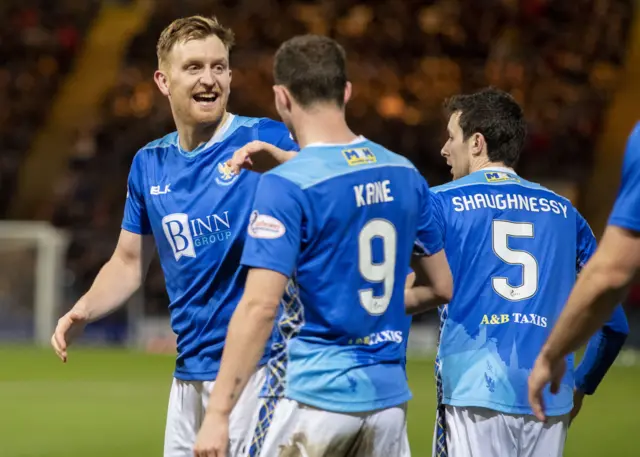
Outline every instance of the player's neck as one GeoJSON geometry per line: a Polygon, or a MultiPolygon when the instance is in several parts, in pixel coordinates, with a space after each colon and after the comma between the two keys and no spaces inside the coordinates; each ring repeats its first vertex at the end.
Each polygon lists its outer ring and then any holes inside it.
{"type": "Polygon", "coordinates": [[[345,120],[344,111],[338,108],[328,107],[326,108],[317,108],[296,113],[294,124],[293,125],[300,148],[303,148],[310,144],[316,143],[337,144],[348,144],[358,137],[352,132],[345,120]]]}
{"type": "Polygon", "coordinates": [[[177,125],[178,135],[180,147],[184,150],[188,152],[192,151],[201,145],[207,143],[226,122],[229,113],[225,111],[218,122],[192,125],[177,125]]]}

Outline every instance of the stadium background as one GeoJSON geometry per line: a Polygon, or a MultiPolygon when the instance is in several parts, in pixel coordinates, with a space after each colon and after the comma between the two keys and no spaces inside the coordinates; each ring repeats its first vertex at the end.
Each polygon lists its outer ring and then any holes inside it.
{"type": "MultiPolygon", "coordinates": [[[[1,0],[0,11],[0,365],[0,457],[151,456],[161,453],[165,409],[172,370],[173,338],[167,326],[167,302],[160,267],[154,263],[144,290],[127,308],[89,327],[82,349],[76,347],[67,366],[60,364],[48,349],[37,344],[47,329],[86,289],[114,247],[122,214],[128,168],[137,148],[173,129],[169,106],[154,86],[155,43],[162,28],[176,17],[198,13],[215,14],[235,31],[238,44],[232,55],[233,80],[230,110],[241,114],[272,117],[271,58],[278,45],[292,35],[307,32],[328,34],[338,39],[347,49],[355,96],[347,110],[353,129],[411,158],[433,186],[448,181],[450,172],[438,154],[445,137],[445,122],[440,107],[445,97],[491,84],[511,92],[525,109],[530,136],[518,171],[528,178],[542,183],[573,200],[600,236],[615,194],[626,136],[640,116],[640,28],[634,0],[408,0],[359,2],[352,0],[157,0],[151,1],[1,0]],[[45,246],[28,230],[41,226],[33,222],[16,225],[14,221],[45,221],[67,240],[60,245],[58,269],[39,265],[45,246]]],[[[639,456],[634,437],[640,426],[640,365],[635,354],[640,344],[640,289],[634,289],[626,302],[632,330],[625,352],[571,429],[566,456],[639,456]]],[[[415,398],[410,405],[410,437],[415,457],[429,456],[435,403],[431,361],[435,342],[434,314],[418,318],[411,335],[410,381],[415,398]]]]}

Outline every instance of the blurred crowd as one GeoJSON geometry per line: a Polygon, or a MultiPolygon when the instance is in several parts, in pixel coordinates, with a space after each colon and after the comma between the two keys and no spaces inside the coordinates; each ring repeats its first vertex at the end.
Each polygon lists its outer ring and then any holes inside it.
{"type": "MultiPolygon", "coordinates": [[[[230,109],[238,114],[275,117],[271,87],[272,56],[281,42],[298,33],[316,33],[332,35],[347,49],[354,96],[347,109],[353,129],[411,158],[434,186],[449,179],[449,170],[438,154],[445,137],[445,121],[441,108],[444,98],[491,84],[509,91],[525,107],[530,135],[519,170],[529,177],[580,180],[589,172],[594,142],[624,59],[632,12],[632,0],[413,0],[378,2],[347,0],[292,1],[276,0],[156,0],[155,11],[146,30],[133,40],[117,80],[104,101],[100,120],[78,127],[74,156],[55,190],[55,201],[50,215],[56,225],[69,229],[74,235],[69,255],[69,280],[77,294],[85,290],[114,247],[121,219],[128,169],[135,152],[147,142],[174,130],[169,105],[155,87],[151,76],[156,67],[155,44],[162,29],[175,18],[192,14],[214,14],[236,33],[237,45],[232,54],[233,80],[230,109]]],[[[0,69],[0,97],[8,97],[4,92],[18,93],[15,100],[26,113],[9,113],[0,98],[0,116],[15,125],[17,115],[28,119],[9,134],[1,129],[2,141],[28,142],[60,75],[67,68],[83,29],[78,24],[78,14],[50,21],[47,6],[93,4],[71,0],[67,2],[32,2],[31,9],[14,11],[9,21],[14,29],[7,34],[33,53],[9,54],[12,69],[0,69]],[[44,34],[57,36],[57,40],[24,38],[44,34]],[[35,26],[39,32],[26,33],[35,26]],[[29,90],[29,98],[19,96],[29,90]]],[[[150,312],[167,312],[161,270],[154,264],[146,286],[147,306],[150,312]]],[[[14,151],[17,159],[25,145],[1,145],[0,149],[14,151]]],[[[83,8],[84,20],[89,21],[91,6],[83,8]]],[[[8,52],[4,35],[0,53],[8,52]]]]}
{"type": "Polygon", "coordinates": [[[82,36],[90,26],[100,0],[77,1],[73,0],[1,0],[0,5],[0,99],[0,215],[5,212],[15,181],[18,168],[46,115],[51,101],[61,80],[71,67],[75,55],[82,42],[82,36]]]}

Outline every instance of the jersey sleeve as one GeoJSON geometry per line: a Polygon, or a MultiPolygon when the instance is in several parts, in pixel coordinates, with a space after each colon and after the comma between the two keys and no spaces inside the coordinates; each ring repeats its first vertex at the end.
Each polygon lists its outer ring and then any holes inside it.
{"type": "Polygon", "coordinates": [[[151,228],[147,213],[144,197],[143,188],[143,176],[141,163],[142,158],[139,152],[134,158],[131,167],[128,178],[126,199],[123,220],[121,226],[123,229],[136,234],[145,235],[151,233],[151,228]]]}
{"type": "Polygon", "coordinates": [[[269,269],[290,277],[295,270],[302,237],[303,209],[302,204],[302,191],[293,183],[277,175],[267,173],[262,176],[259,183],[248,228],[248,235],[243,252],[241,263],[249,267],[269,269]]]}
{"type": "Polygon", "coordinates": [[[293,139],[292,135],[283,123],[270,120],[268,120],[260,130],[259,137],[260,140],[273,145],[285,151],[299,151],[299,146],[293,139]]]}
{"type": "Polygon", "coordinates": [[[631,230],[640,232],[640,123],[637,123],[627,142],[623,164],[621,184],[615,204],[609,219],[609,224],[631,230]]]}
{"type": "Polygon", "coordinates": [[[579,274],[596,249],[597,245],[595,237],[589,225],[581,214],[576,210],[577,234],[577,241],[576,264],[576,272],[579,274]]]}
{"type": "Polygon", "coordinates": [[[608,322],[592,336],[589,341],[580,364],[576,369],[575,374],[575,381],[576,387],[586,394],[591,395],[595,392],[600,383],[617,357],[627,338],[629,331],[627,318],[622,306],[618,304],[608,322]]]}
{"type": "MultiPolygon", "coordinates": [[[[626,340],[629,331],[627,319],[622,306],[618,304],[609,320],[590,339],[580,364],[576,369],[575,373],[576,387],[588,395],[593,394],[615,360],[626,340]]],[[[577,212],[577,257],[576,261],[577,273],[581,271],[596,249],[596,239],[586,220],[577,212]]]]}
{"type": "Polygon", "coordinates": [[[420,217],[417,234],[417,239],[414,245],[414,254],[419,255],[432,255],[443,249],[444,245],[444,228],[442,216],[442,202],[440,196],[429,191],[428,186],[425,180],[421,177],[421,185],[420,194],[421,204],[420,217]]]}

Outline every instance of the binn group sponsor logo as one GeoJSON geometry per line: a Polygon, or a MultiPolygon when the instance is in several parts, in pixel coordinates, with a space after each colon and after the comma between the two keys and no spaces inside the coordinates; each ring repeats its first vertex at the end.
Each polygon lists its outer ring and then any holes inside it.
{"type": "Polygon", "coordinates": [[[190,218],[188,214],[184,213],[175,213],[165,216],[162,220],[162,227],[167,240],[172,249],[176,261],[178,261],[183,257],[188,257],[195,258],[199,250],[207,246],[223,243],[227,242],[231,237],[231,226],[228,210],[218,214],[213,214],[202,217],[190,218]]]}

